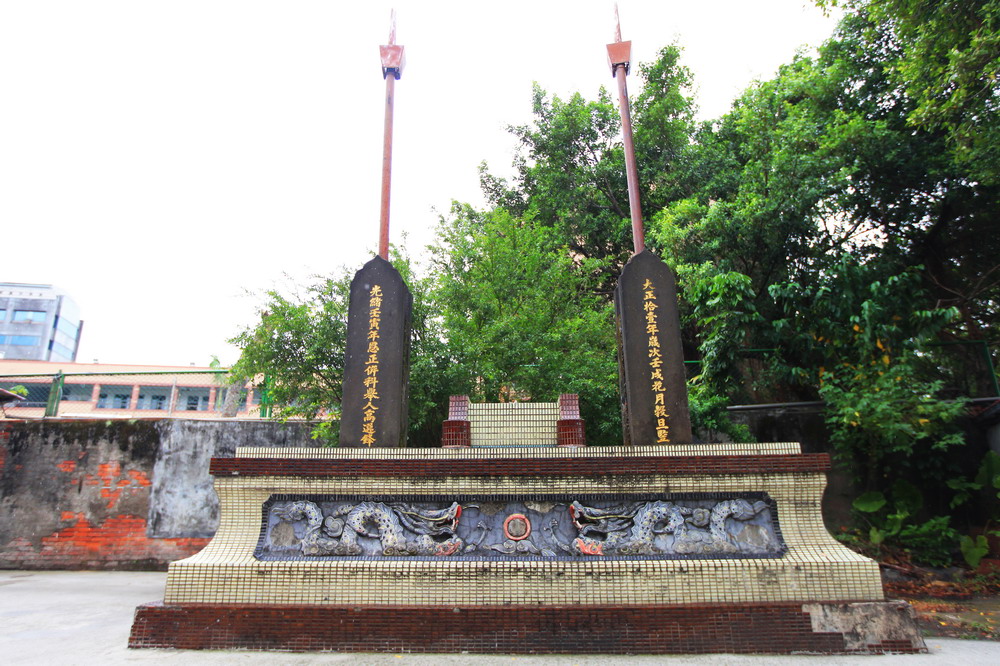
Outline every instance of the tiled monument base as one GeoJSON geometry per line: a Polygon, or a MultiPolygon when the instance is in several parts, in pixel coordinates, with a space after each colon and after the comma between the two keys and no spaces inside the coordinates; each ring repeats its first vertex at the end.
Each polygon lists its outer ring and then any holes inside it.
{"type": "Polygon", "coordinates": [[[819,506],[830,459],[825,455],[802,455],[797,444],[733,444],[656,447],[564,449],[325,449],[295,450],[241,448],[235,458],[212,460],[221,507],[220,529],[204,551],[170,566],[164,603],[139,607],[130,640],[131,647],[235,648],[295,650],[621,653],[770,652],[912,652],[925,650],[908,605],[884,601],[877,564],[841,546],[824,529],[819,506]]]}
{"type": "MultiPolygon", "coordinates": [[[[808,604],[738,604],[463,607],[227,605],[206,604],[169,606],[149,605],[138,608],[129,647],[166,647],[184,649],[237,649],[351,652],[597,654],[814,653],[912,653],[925,651],[917,632],[899,633],[904,638],[885,639],[874,632],[870,635],[817,624],[808,604]]],[[[902,602],[880,604],[880,612],[899,616],[898,624],[913,624],[912,610],[902,602]]]]}

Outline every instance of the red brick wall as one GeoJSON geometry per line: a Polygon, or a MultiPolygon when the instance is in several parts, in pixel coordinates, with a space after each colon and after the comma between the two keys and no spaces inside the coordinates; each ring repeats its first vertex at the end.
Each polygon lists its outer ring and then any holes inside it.
{"type": "Polygon", "coordinates": [[[152,539],[147,536],[146,523],[153,465],[160,436],[154,421],[104,421],[50,422],[5,422],[0,433],[0,568],[35,569],[163,569],[172,560],[186,557],[201,549],[209,539],[178,538],[152,539]]]}

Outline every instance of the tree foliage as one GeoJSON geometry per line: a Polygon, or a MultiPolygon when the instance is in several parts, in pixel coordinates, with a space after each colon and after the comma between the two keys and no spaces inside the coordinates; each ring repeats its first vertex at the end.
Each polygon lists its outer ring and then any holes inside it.
{"type": "MultiPolygon", "coordinates": [[[[783,309],[785,315],[772,323],[781,340],[779,352],[790,380],[814,387],[826,404],[825,413],[835,451],[847,462],[858,463],[859,476],[869,492],[885,486],[886,481],[940,458],[939,453],[963,442],[954,422],[964,408],[962,401],[947,401],[938,396],[942,382],[921,372],[919,355],[926,353],[926,344],[958,314],[952,309],[924,309],[926,302],[916,270],[887,275],[875,263],[862,264],[846,254],[838,259],[833,270],[822,273],[808,285],[789,283],[772,285],[770,292],[783,309]],[[915,460],[918,451],[923,459],[915,460]]],[[[937,474],[941,469],[928,465],[937,474]]]]}
{"type": "MultiPolygon", "coordinates": [[[[514,162],[515,174],[512,182],[491,175],[484,164],[480,171],[484,191],[491,204],[541,225],[552,227],[575,256],[601,260],[599,290],[609,299],[619,271],[632,253],[629,208],[618,105],[603,87],[591,102],[578,93],[565,100],[550,95],[535,83],[532,93],[533,123],[508,128],[518,141],[521,149],[514,162]]],[[[689,139],[694,107],[690,95],[691,73],[679,64],[679,50],[673,46],[664,48],[655,62],[639,67],[647,83],[637,97],[635,108],[635,137],[641,172],[640,195],[643,210],[656,210],[668,201],[677,185],[673,182],[679,156],[684,155],[689,139]]]]}
{"type": "Polygon", "coordinates": [[[235,380],[253,382],[255,386],[267,391],[267,399],[272,403],[275,416],[285,418],[298,417],[336,422],[342,393],[346,323],[350,276],[343,271],[338,277],[321,278],[288,296],[275,289],[267,292],[256,324],[246,328],[231,340],[241,351],[240,358],[229,372],[235,380]]]}
{"type": "Polygon", "coordinates": [[[856,15],[866,17],[872,25],[888,33],[896,46],[898,55],[887,72],[905,91],[914,104],[907,114],[907,121],[914,126],[945,133],[954,158],[968,168],[972,178],[986,185],[1000,185],[1000,80],[1000,3],[996,0],[964,0],[958,1],[918,0],[817,0],[820,5],[843,5],[856,15]]]}
{"type": "MultiPolygon", "coordinates": [[[[315,422],[314,437],[326,443],[337,441],[344,366],[349,292],[353,271],[343,267],[337,274],[329,277],[316,276],[311,283],[288,294],[273,289],[267,292],[256,323],[246,328],[230,341],[241,350],[241,356],[229,373],[235,381],[249,382],[266,391],[275,417],[280,419],[301,418],[315,422]]],[[[409,257],[392,248],[392,260],[413,295],[410,381],[409,442],[410,446],[437,446],[440,442],[441,423],[446,415],[448,397],[462,383],[444,341],[431,279],[414,273],[409,257]]]]}
{"type": "MultiPolygon", "coordinates": [[[[800,55],[739,95],[726,115],[696,124],[691,77],[676,46],[666,47],[631,80],[641,199],[647,222],[647,243],[677,271],[685,356],[700,363],[690,393],[695,424],[746,438],[724,415],[729,401],[824,399],[834,445],[864,471],[866,486],[887,493],[907,478],[922,483],[950,462],[943,454],[958,441],[952,424],[962,405],[941,400],[959,393],[985,394],[993,383],[981,362],[941,343],[979,341],[995,346],[1000,340],[1000,237],[995,230],[1000,191],[997,175],[997,78],[999,1],[839,0],[848,9],[837,30],[815,57],[800,55]],[[951,376],[945,350],[959,360],[951,376]]],[[[602,88],[592,100],[576,93],[563,100],[534,85],[532,122],[509,128],[519,147],[511,179],[499,178],[482,165],[479,177],[489,205],[485,211],[457,203],[442,220],[426,276],[397,263],[415,296],[411,388],[411,442],[433,446],[449,393],[469,393],[477,399],[554,399],[559,392],[579,392],[591,443],[618,443],[620,425],[610,297],[612,288],[632,249],[620,125],[615,100],[602,88]]],[[[274,395],[302,415],[336,414],[342,365],[345,275],[310,286],[300,300],[271,293],[260,322],[237,338],[244,351],[238,371],[271,378],[274,395]]]]}
{"type": "Polygon", "coordinates": [[[590,443],[613,444],[620,438],[620,422],[618,418],[617,375],[611,305],[595,293],[601,266],[598,260],[573,257],[557,232],[530,219],[518,218],[502,208],[483,213],[457,203],[439,228],[438,242],[431,251],[449,349],[464,372],[472,397],[478,401],[505,401],[528,398],[537,401],[555,401],[560,393],[579,393],[590,443]]]}
{"type": "MultiPolygon", "coordinates": [[[[970,166],[948,150],[948,135],[939,128],[915,127],[911,119],[917,103],[893,74],[906,53],[887,23],[876,23],[867,13],[847,14],[837,32],[814,59],[801,56],[780,69],[775,79],[755,84],[736,100],[730,113],[698,129],[686,160],[692,193],[667,205],[655,216],[650,238],[677,262],[689,319],[686,331],[709,364],[713,357],[730,361],[741,345],[773,348],[779,341],[769,322],[781,314],[768,289],[772,284],[801,284],[802,299],[808,299],[816,277],[839,270],[838,258],[846,252],[888,274],[917,267],[924,308],[955,307],[960,315],[937,333],[940,340],[997,340],[1000,296],[1000,244],[992,228],[999,190],[976,180],[970,166]],[[706,287],[690,280],[714,280],[734,272],[747,276],[749,287],[740,310],[754,309],[760,316],[744,323],[745,333],[735,338],[716,326],[705,297],[706,287]]],[[[990,382],[984,368],[967,359],[981,382],[969,389],[984,393],[990,382]]]]}

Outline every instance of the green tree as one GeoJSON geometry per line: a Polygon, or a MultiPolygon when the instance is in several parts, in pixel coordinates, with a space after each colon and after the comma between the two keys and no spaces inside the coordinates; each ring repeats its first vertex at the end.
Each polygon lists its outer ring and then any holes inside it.
{"type": "Polygon", "coordinates": [[[468,373],[466,381],[475,400],[497,401],[528,397],[535,401],[554,401],[560,393],[578,393],[590,443],[620,443],[620,420],[617,391],[617,372],[611,305],[595,294],[595,276],[601,271],[598,260],[574,257],[554,229],[517,217],[503,209],[481,212],[457,203],[439,227],[438,242],[431,251],[438,282],[437,299],[441,303],[448,347],[458,366],[468,373]]]}
{"type": "Polygon", "coordinates": [[[953,424],[963,409],[962,401],[949,402],[938,397],[941,381],[927,378],[919,369],[919,356],[927,353],[927,344],[957,313],[954,309],[926,308],[917,270],[889,273],[876,263],[863,264],[844,254],[830,270],[816,276],[808,285],[797,283],[776,284],[769,289],[786,316],[772,322],[781,342],[779,354],[791,379],[815,388],[826,404],[826,420],[835,450],[847,462],[855,463],[867,491],[885,489],[902,474],[928,472],[932,480],[940,473],[941,452],[962,442],[962,436],[953,424]]]}
{"type": "Polygon", "coordinates": [[[850,172],[850,186],[838,193],[838,209],[864,234],[857,245],[867,245],[867,254],[906,266],[922,266],[922,283],[930,300],[958,309],[960,316],[941,333],[944,339],[998,340],[998,301],[1000,294],[1000,241],[992,230],[995,225],[995,209],[1000,200],[1000,188],[979,181],[969,163],[948,150],[950,136],[942,127],[914,126],[912,118],[918,103],[894,74],[906,58],[906,46],[898,44],[889,24],[872,22],[864,16],[847,15],[835,39],[824,48],[822,61],[830,71],[840,74],[838,104],[849,121],[842,123],[843,130],[828,140],[830,150],[842,155],[850,172]]]}
{"type": "Polygon", "coordinates": [[[973,178],[987,185],[1000,184],[1000,30],[1000,3],[996,0],[816,0],[820,6],[841,4],[856,15],[865,17],[876,29],[889,33],[899,52],[887,72],[916,104],[908,111],[907,120],[911,125],[933,131],[940,130],[945,134],[955,159],[967,166],[973,178]]]}
{"type": "Polygon", "coordinates": [[[301,418],[318,421],[314,436],[325,441],[336,441],[343,376],[350,274],[345,270],[335,277],[317,278],[288,296],[274,289],[266,292],[264,305],[259,309],[259,320],[229,341],[238,347],[241,355],[230,371],[231,383],[248,382],[267,392],[273,416],[280,419],[301,418]]]}
{"type": "MultiPolygon", "coordinates": [[[[824,240],[823,233],[833,197],[845,180],[834,157],[822,154],[823,119],[816,116],[817,99],[830,87],[812,61],[800,58],[781,69],[776,80],[756,84],[739,96],[728,115],[700,127],[683,163],[693,194],[672,201],[654,215],[649,236],[677,265],[686,338],[693,343],[702,362],[702,376],[723,395],[746,397],[747,390],[742,377],[742,350],[774,346],[773,333],[766,323],[777,314],[767,289],[772,284],[789,280],[824,254],[827,245],[840,245],[845,234],[824,240]]],[[[783,398],[771,389],[770,399],[783,398]]]]}
{"type": "MultiPolygon", "coordinates": [[[[874,22],[865,14],[848,14],[816,59],[800,57],[780,69],[776,78],[750,86],[723,118],[701,126],[683,164],[693,193],[670,203],[655,215],[650,236],[678,263],[688,335],[698,341],[707,363],[733,357],[733,344],[772,348],[777,340],[766,322],[780,315],[767,290],[774,283],[797,282],[806,285],[825,270],[836,270],[836,258],[846,252],[891,272],[919,266],[927,310],[936,304],[957,309],[961,315],[938,333],[943,340],[997,340],[1000,296],[1000,243],[992,231],[999,191],[976,180],[968,165],[948,150],[948,135],[941,129],[913,125],[911,118],[917,103],[893,74],[906,54],[887,25],[874,22]],[[692,302],[708,288],[691,281],[735,273],[749,278],[743,312],[751,306],[761,316],[746,323],[748,330],[739,340],[719,338],[719,331],[702,325],[711,321],[703,300],[692,302]]],[[[980,378],[979,394],[988,389],[982,366],[971,356],[965,361],[966,375],[980,378]]]]}
{"type": "MultiPolygon", "coordinates": [[[[314,437],[330,444],[337,440],[344,367],[349,292],[353,271],[345,268],[332,277],[318,277],[288,296],[276,290],[267,291],[257,323],[246,328],[230,341],[241,350],[241,356],[231,370],[232,381],[251,382],[267,390],[277,419],[302,418],[315,421],[314,437]]],[[[409,446],[439,446],[441,423],[446,415],[448,395],[464,390],[444,341],[431,280],[413,272],[409,258],[392,247],[392,261],[413,294],[410,385],[409,446]]]]}
{"type": "MultiPolygon", "coordinates": [[[[481,168],[482,189],[492,205],[506,209],[515,215],[555,229],[572,255],[597,260],[601,279],[595,288],[610,300],[615,280],[632,251],[629,208],[619,114],[616,102],[603,87],[592,102],[577,93],[565,100],[549,95],[535,83],[532,94],[534,120],[531,124],[508,128],[519,141],[521,151],[514,161],[515,175],[512,182],[491,175],[484,164],[481,168]]],[[[639,68],[645,82],[635,101],[635,138],[641,172],[640,193],[643,209],[652,212],[668,202],[677,186],[672,180],[678,157],[684,153],[692,130],[694,106],[690,96],[691,73],[679,64],[679,50],[673,46],[662,49],[657,60],[639,68]]]]}

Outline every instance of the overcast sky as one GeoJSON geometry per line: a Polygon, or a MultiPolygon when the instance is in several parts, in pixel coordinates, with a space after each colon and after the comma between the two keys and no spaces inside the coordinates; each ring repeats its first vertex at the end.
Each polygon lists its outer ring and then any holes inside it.
{"type": "MultiPolygon", "coordinates": [[[[238,353],[225,340],[253,322],[260,300],[244,293],[283,285],[286,272],[296,278],[366,263],[377,244],[384,91],[377,46],[387,41],[390,7],[397,7],[399,43],[406,47],[407,66],[397,86],[391,238],[417,256],[432,238],[438,214],[454,199],[481,204],[476,166],[485,159],[495,172],[507,173],[516,142],[503,127],[530,121],[531,81],[563,97],[577,90],[592,99],[600,86],[613,87],[604,49],[614,33],[611,1],[458,2],[293,0],[89,0],[0,2],[0,281],[53,283],[71,292],[86,320],[78,362],[206,365],[214,353],[228,364],[238,353]]],[[[703,0],[696,2],[622,0],[620,7],[623,38],[633,42],[633,62],[651,61],[662,46],[676,41],[684,50],[683,62],[694,71],[701,118],[717,117],[752,80],[768,78],[801,47],[821,44],[835,24],[807,0],[703,0]]],[[[633,73],[630,90],[641,86],[633,73]]]]}

